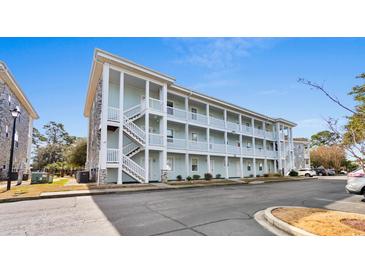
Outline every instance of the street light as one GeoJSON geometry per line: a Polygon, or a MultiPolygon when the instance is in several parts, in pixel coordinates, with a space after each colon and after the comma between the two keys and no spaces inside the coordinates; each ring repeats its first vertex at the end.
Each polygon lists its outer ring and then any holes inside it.
{"type": "Polygon", "coordinates": [[[14,146],[16,127],[16,120],[18,116],[19,118],[20,112],[19,107],[15,107],[12,111],[11,109],[11,114],[13,118],[13,128],[11,145],[10,156],[9,166],[8,173],[7,190],[10,190],[11,186],[11,177],[13,162],[14,146]]]}

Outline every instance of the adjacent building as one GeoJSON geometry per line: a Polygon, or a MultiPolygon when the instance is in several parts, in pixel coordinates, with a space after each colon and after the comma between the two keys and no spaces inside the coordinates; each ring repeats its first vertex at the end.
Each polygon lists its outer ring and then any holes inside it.
{"type": "Polygon", "coordinates": [[[294,169],[298,169],[309,168],[311,167],[310,158],[310,143],[308,139],[304,138],[293,138],[294,146],[294,159],[295,157],[294,165],[294,169]]]}
{"type": "Polygon", "coordinates": [[[183,178],[195,175],[203,177],[205,173],[210,173],[215,177],[220,175],[222,178],[253,177],[268,173],[287,172],[294,167],[294,146],[292,130],[296,124],[285,119],[269,117],[265,115],[191,90],[176,84],[174,78],[107,52],[97,49],[94,54],[84,111],[84,115],[88,118],[88,131],[87,168],[90,172],[92,180],[102,183],[116,183],[135,182],[146,183],[160,180],[162,171],[166,169],[168,180],[175,180],[179,174],[183,178]]]}
{"type": "Polygon", "coordinates": [[[25,174],[29,174],[30,168],[31,148],[32,142],[33,120],[38,118],[38,115],[11,73],[7,67],[6,64],[0,61],[0,180],[3,180],[7,178],[8,172],[11,143],[13,128],[13,118],[10,111],[17,107],[21,113],[17,120],[15,136],[15,142],[13,168],[13,172],[18,172],[19,168],[23,170],[25,174]]]}

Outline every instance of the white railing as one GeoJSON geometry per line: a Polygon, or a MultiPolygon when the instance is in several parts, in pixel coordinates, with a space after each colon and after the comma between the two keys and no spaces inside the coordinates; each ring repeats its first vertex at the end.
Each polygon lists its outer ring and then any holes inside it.
{"type": "Polygon", "coordinates": [[[163,112],[163,105],[162,101],[157,99],[151,98],[149,98],[149,107],[153,110],[157,111],[158,112],[163,112]]]}
{"type": "Polygon", "coordinates": [[[145,169],[139,165],[131,159],[125,155],[123,155],[122,158],[123,167],[126,169],[140,180],[143,181],[144,179],[145,173],[145,169]]]}
{"type": "Polygon", "coordinates": [[[222,119],[217,118],[213,117],[209,117],[210,121],[210,125],[220,128],[225,128],[225,121],[222,119]]]}
{"type": "Polygon", "coordinates": [[[264,130],[256,128],[254,128],[254,135],[257,137],[262,137],[263,139],[264,135],[265,137],[264,130]]]}
{"type": "Polygon", "coordinates": [[[108,114],[107,119],[110,121],[119,122],[120,120],[120,112],[119,108],[112,107],[108,107],[108,114]]]}
{"type": "Polygon", "coordinates": [[[234,154],[241,154],[241,148],[237,146],[229,145],[227,145],[227,153],[234,154]]]}
{"type": "Polygon", "coordinates": [[[218,153],[224,153],[226,152],[226,148],[225,144],[210,143],[210,151],[218,153]]]}
{"type": "Polygon", "coordinates": [[[200,142],[189,140],[189,149],[192,150],[206,151],[208,150],[208,146],[207,142],[200,142]]]}
{"type": "Polygon", "coordinates": [[[185,149],[187,148],[186,145],[187,144],[186,139],[169,138],[167,138],[167,146],[168,148],[177,149],[185,149]]]}
{"type": "Polygon", "coordinates": [[[139,104],[137,105],[132,107],[124,111],[124,117],[125,115],[128,119],[129,118],[133,117],[139,114],[140,112],[141,114],[142,109],[141,104],[139,104]]]}
{"type": "Polygon", "coordinates": [[[192,122],[200,124],[207,125],[207,116],[205,115],[200,114],[191,112],[188,113],[188,118],[190,122],[192,122]]]}
{"type": "Polygon", "coordinates": [[[277,151],[271,150],[267,150],[266,153],[268,157],[273,158],[277,158],[278,154],[277,156],[277,151]]]}
{"type": "Polygon", "coordinates": [[[175,119],[184,120],[185,122],[186,118],[186,112],[187,111],[183,110],[177,108],[167,107],[167,115],[170,117],[177,118],[175,119]]]}
{"type": "Polygon", "coordinates": [[[139,127],[134,123],[131,121],[125,116],[124,117],[124,126],[132,133],[144,142],[145,140],[145,131],[139,127]]]}
{"type": "Polygon", "coordinates": [[[159,146],[163,146],[163,135],[159,134],[157,134],[149,133],[149,143],[150,145],[159,146]]]}
{"type": "Polygon", "coordinates": [[[119,149],[112,149],[108,148],[107,151],[107,162],[110,163],[117,163],[119,162],[118,157],[119,159],[119,149]]]}
{"type": "Polygon", "coordinates": [[[232,122],[228,121],[227,122],[227,129],[234,131],[239,132],[240,128],[240,125],[237,123],[232,122]]]}
{"type": "Polygon", "coordinates": [[[269,139],[270,139],[274,140],[276,136],[275,133],[276,132],[270,131],[266,131],[265,134],[266,138],[269,139]]]}
{"type": "Polygon", "coordinates": [[[263,156],[265,156],[265,152],[263,148],[256,148],[255,151],[255,156],[265,157],[263,156]]]}
{"type": "Polygon", "coordinates": [[[241,130],[242,133],[248,135],[252,135],[252,127],[250,127],[246,125],[242,125],[241,130]]]}
{"type": "Polygon", "coordinates": [[[243,147],[242,149],[242,153],[243,155],[252,156],[253,154],[253,150],[250,146],[249,148],[247,147],[243,147]]]}
{"type": "Polygon", "coordinates": [[[128,144],[123,147],[123,154],[127,155],[135,150],[140,146],[136,144],[137,143],[132,142],[128,144]]]}

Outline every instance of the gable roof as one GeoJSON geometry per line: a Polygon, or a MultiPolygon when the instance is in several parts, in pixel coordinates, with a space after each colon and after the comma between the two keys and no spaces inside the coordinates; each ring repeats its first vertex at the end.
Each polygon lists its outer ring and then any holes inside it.
{"type": "Polygon", "coordinates": [[[17,82],[16,81],[14,77],[4,62],[0,61],[0,77],[9,87],[16,97],[32,118],[33,119],[38,119],[39,117],[37,113],[24,93],[17,82]]]}

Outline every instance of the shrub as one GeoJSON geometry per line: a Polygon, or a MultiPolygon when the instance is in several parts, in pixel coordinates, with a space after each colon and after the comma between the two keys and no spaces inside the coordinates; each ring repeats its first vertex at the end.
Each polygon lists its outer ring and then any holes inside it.
{"type": "Polygon", "coordinates": [[[267,173],[263,174],[263,177],[269,177],[269,175],[270,174],[267,173]]]}
{"type": "Polygon", "coordinates": [[[298,176],[298,172],[294,170],[292,170],[289,172],[289,176],[298,176]]]}
{"type": "Polygon", "coordinates": [[[273,173],[272,176],[275,177],[280,177],[283,176],[279,173],[273,173]]]}
{"type": "Polygon", "coordinates": [[[195,180],[199,180],[200,179],[200,175],[196,174],[194,175],[193,176],[194,181],[195,180]]]}
{"type": "Polygon", "coordinates": [[[204,176],[205,180],[211,180],[213,177],[211,173],[205,173],[204,176]]]}
{"type": "Polygon", "coordinates": [[[192,180],[191,176],[187,176],[186,179],[187,181],[191,181],[192,180]]]}
{"type": "Polygon", "coordinates": [[[177,175],[176,179],[179,181],[183,180],[182,179],[182,176],[181,175],[177,175]]]}
{"type": "Polygon", "coordinates": [[[216,174],[216,178],[219,179],[222,177],[221,174],[216,174]]]}
{"type": "Polygon", "coordinates": [[[250,174],[249,177],[252,178],[253,176],[253,174],[250,174]]]}
{"type": "Polygon", "coordinates": [[[262,176],[259,174],[256,175],[257,179],[258,178],[262,176]]]}

